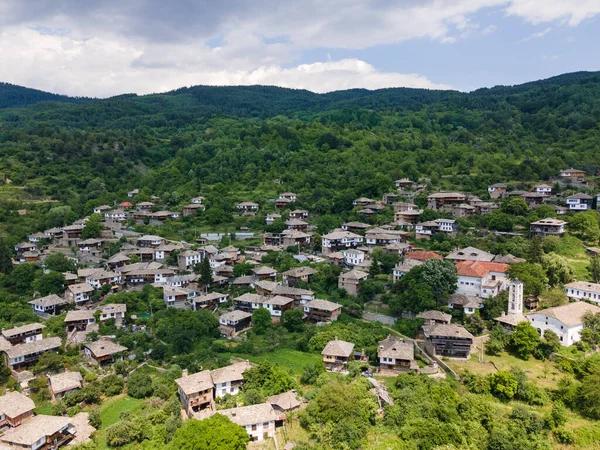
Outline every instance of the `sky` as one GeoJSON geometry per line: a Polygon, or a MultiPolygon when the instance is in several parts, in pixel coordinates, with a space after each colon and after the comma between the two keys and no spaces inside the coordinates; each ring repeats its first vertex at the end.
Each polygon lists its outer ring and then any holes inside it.
{"type": "Polygon", "coordinates": [[[194,85],[247,85],[258,84],[307,89],[318,93],[353,88],[409,87],[469,91],[482,87],[518,84],[569,72],[600,70],[600,0],[185,0],[0,0],[0,81],[73,96],[104,97],[126,93],[149,94],[194,85]]]}

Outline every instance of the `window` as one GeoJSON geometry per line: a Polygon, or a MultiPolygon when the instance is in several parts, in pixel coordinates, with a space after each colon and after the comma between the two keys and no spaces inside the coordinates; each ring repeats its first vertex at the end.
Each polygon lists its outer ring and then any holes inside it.
{"type": "Polygon", "coordinates": [[[257,426],[258,425],[254,424],[252,426],[252,431],[256,431],[257,430],[257,426]]]}

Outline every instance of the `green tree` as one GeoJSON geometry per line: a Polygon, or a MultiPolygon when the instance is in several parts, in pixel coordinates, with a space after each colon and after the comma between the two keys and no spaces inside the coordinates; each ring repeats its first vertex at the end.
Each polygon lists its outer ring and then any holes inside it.
{"type": "Polygon", "coordinates": [[[491,393],[503,401],[511,400],[517,392],[518,384],[517,380],[514,374],[508,371],[500,371],[491,375],[490,378],[491,393]]]}
{"type": "Polygon", "coordinates": [[[527,321],[520,323],[516,326],[511,339],[511,345],[519,357],[526,360],[534,353],[541,343],[541,339],[539,334],[535,328],[527,321]]]}
{"type": "Polygon", "coordinates": [[[92,214],[88,219],[82,231],[82,238],[85,239],[96,238],[100,237],[101,232],[103,228],[102,217],[98,214],[92,214]]]}
{"type": "Polygon", "coordinates": [[[271,328],[271,324],[272,320],[271,315],[268,309],[264,308],[259,308],[254,310],[252,316],[252,328],[255,333],[260,335],[265,334],[267,330],[271,328]]]}
{"type": "Polygon", "coordinates": [[[206,289],[212,285],[214,281],[213,278],[212,271],[210,267],[209,258],[204,256],[200,264],[200,269],[199,273],[200,277],[200,281],[205,288],[206,289]]]}
{"type": "Polygon", "coordinates": [[[582,381],[577,397],[577,404],[583,414],[596,420],[600,419],[600,389],[597,388],[600,384],[600,373],[595,373],[585,377],[582,381]]]}
{"type": "Polygon", "coordinates": [[[0,273],[7,275],[11,272],[13,267],[10,249],[1,237],[0,239],[0,273]]]}
{"type": "Polygon", "coordinates": [[[127,384],[127,392],[129,396],[140,399],[152,396],[153,391],[152,380],[149,375],[138,370],[133,373],[128,379],[127,384]]]}
{"type": "Polygon", "coordinates": [[[541,237],[536,235],[532,238],[530,242],[528,258],[528,262],[533,263],[542,263],[544,252],[541,237]]]}
{"type": "Polygon", "coordinates": [[[41,296],[46,296],[52,294],[60,294],[64,291],[65,279],[64,274],[57,272],[51,272],[41,276],[34,281],[32,286],[35,291],[39,292],[41,296]]]}
{"type": "Polygon", "coordinates": [[[550,253],[542,256],[542,266],[546,272],[549,283],[552,287],[570,282],[573,278],[573,270],[569,262],[566,258],[555,253],[550,253]]]}
{"type": "Polygon", "coordinates": [[[176,431],[172,440],[168,445],[168,449],[173,450],[245,450],[250,439],[249,436],[244,428],[232,422],[226,417],[219,414],[215,414],[209,418],[201,421],[191,420],[186,421],[183,426],[176,431]]]}
{"type": "Polygon", "coordinates": [[[598,217],[598,213],[595,211],[588,211],[584,212],[579,212],[570,218],[568,227],[570,231],[581,236],[582,238],[594,241],[599,239],[600,235],[600,223],[598,217]]]}
{"type": "Polygon", "coordinates": [[[44,264],[49,270],[59,272],[72,272],[76,270],[76,266],[75,262],[62,253],[56,252],[52,253],[44,260],[44,264]]]}
{"type": "Polygon", "coordinates": [[[537,263],[527,263],[519,263],[511,264],[508,271],[509,278],[517,278],[524,283],[524,295],[527,296],[532,295],[538,297],[545,288],[548,282],[545,271],[541,265],[537,263]]]}
{"type": "Polygon", "coordinates": [[[590,265],[588,268],[588,272],[590,277],[594,283],[596,283],[600,282],[600,254],[595,254],[590,260],[590,265]]]}
{"type": "Polygon", "coordinates": [[[515,197],[510,197],[504,200],[501,206],[502,211],[508,214],[515,216],[523,216],[527,214],[528,208],[527,202],[523,198],[518,196],[513,196],[515,197]]]}
{"type": "Polygon", "coordinates": [[[583,323],[584,327],[581,331],[581,340],[586,343],[590,345],[593,349],[600,347],[600,313],[586,312],[583,316],[583,323]]]}
{"type": "Polygon", "coordinates": [[[259,392],[265,397],[282,393],[288,391],[297,387],[295,380],[292,376],[277,365],[267,362],[262,362],[257,365],[245,371],[243,375],[244,381],[244,390],[255,390],[259,392]]]}
{"type": "Polygon", "coordinates": [[[107,396],[114,396],[120,394],[123,390],[124,386],[124,382],[123,378],[115,374],[111,374],[102,379],[101,384],[101,388],[103,393],[107,396]]]}
{"type": "Polygon", "coordinates": [[[57,372],[65,368],[66,361],[66,357],[57,353],[53,352],[45,352],[39,356],[38,361],[34,367],[34,373],[49,372],[57,372]]]}
{"type": "Polygon", "coordinates": [[[290,332],[299,332],[304,329],[303,312],[297,309],[288,309],[282,313],[281,324],[285,328],[290,332]]]}

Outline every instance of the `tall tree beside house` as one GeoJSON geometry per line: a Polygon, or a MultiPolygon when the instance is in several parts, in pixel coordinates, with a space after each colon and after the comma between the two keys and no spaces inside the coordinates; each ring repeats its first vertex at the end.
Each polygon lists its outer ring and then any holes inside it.
{"type": "Polygon", "coordinates": [[[583,323],[584,327],[581,332],[581,340],[589,345],[596,350],[600,345],[600,313],[596,313],[586,312],[583,317],[583,323]]]}
{"type": "Polygon", "coordinates": [[[511,341],[511,345],[519,357],[525,360],[529,359],[529,356],[532,355],[539,346],[541,342],[540,336],[536,329],[527,321],[518,324],[513,333],[511,341]]]}
{"type": "Polygon", "coordinates": [[[548,254],[543,255],[542,260],[542,266],[546,272],[546,274],[549,283],[552,287],[572,281],[573,277],[573,270],[569,262],[565,257],[552,252],[548,254]]]}
{"type": "Polygon", "coordinates": [[[590,266],[588,267],[588,271],[589,275],[593,282],[597,283],[600,282],[600,254],[598,254],[593,256],[590,260],[590,266]]]}
{"type": "Polygon", "coordinates": [[[255,333],[260,335],[265,333],[270,328],[271,324],[271,315],[269,311],[265,308],[259,308],[254,310],[252,314],[252,328],[255,333]]]}
{"type": "Polygon", "coordinates": [[[0,238],[0,273],[7,274],[11,272],[13,267],[10,249],[4,241],[4,240],[0,238]]]}
{"type": "Polygon", "coordinates": [[[527,258],[530,263],[542,263],[542,259],[544,255],[542,240],[540,236],[535,236],[531,239],[530,244],[528,258],[527,258]]]}
{"type": "Polygon", "coordinates": [[[34,290],[38,292],[42,296],[46,296],[52,294],[60,294],[64,291],[65,279],[62,273],[56,272],[50,272],[50,273],[42,275],[33,282],[32,286],[34,290]]]}
{"type": "Polygon", "coordinates": [[[204,257],[201,262],[199,270],[200,280],[206,291],[212,285],[214,281],[208,257],[204,257]]]}
{"type": "Polygon", "coordinates": [[[98,214],[92,214],[88,219],[82,231],[82,238],[85,239],[96,238],[100,237],[101,232],[103,227],[101,220],[101,216],[98,214]]]}
{"type": "Polygon", "coordinates": [[[64,254],[59,252],[54,252],[49,255],[44,261],[46,268],[52,271],[61,272],[61,273],[73,271],[76,269],[76,265],[74,261],[69,258],[64,254]]]}
{"type": "Polygon", "coordinates": [[[421,270],[421,276],[424,282],[431,286],[437,305],[439,306],[445,303],[449,296],[456,291],[458,280],[455,266],[451,261],[444,259],[430,259],[420,266],[421,270]]]}
{"type": "Polygon", "coordinates": [[[172,441],[167,445],[168,450],[245,450],[250,438],[244,428],[234,423],[228,418],[220,414],[216,414],[202,421],[192,420],[186,421],[183,426],[176,431],[172,441]]]}

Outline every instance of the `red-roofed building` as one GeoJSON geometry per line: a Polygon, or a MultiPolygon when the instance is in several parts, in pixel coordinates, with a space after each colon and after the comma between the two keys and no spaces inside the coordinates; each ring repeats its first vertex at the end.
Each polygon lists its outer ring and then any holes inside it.
{"type": "Polygon", "coordinates": [[[134,205],[130,202],[123,202],[118,205],[118,208],[123,209],[128,209],[133,208],[134,205]]]}
{"type": "Polygon", "coordinates": [[[483,298],[493,297],[506,288],[507,278],[506,273],[509,267],[508,264],[478,261],[462,261],[456,264],[458,279],[458,287],[456,293],[464,294],[470,296],[477,296],[483,298]]]}
{"type": "Polygon", "coordinates": [[[413,260],[417,260],[422,262],[426,261],[430,259],[443,259],[443,256],[440,255],[434,252],[428,251],[413,251],[406,253],[406,258],[408,258],[413,260]]]}

